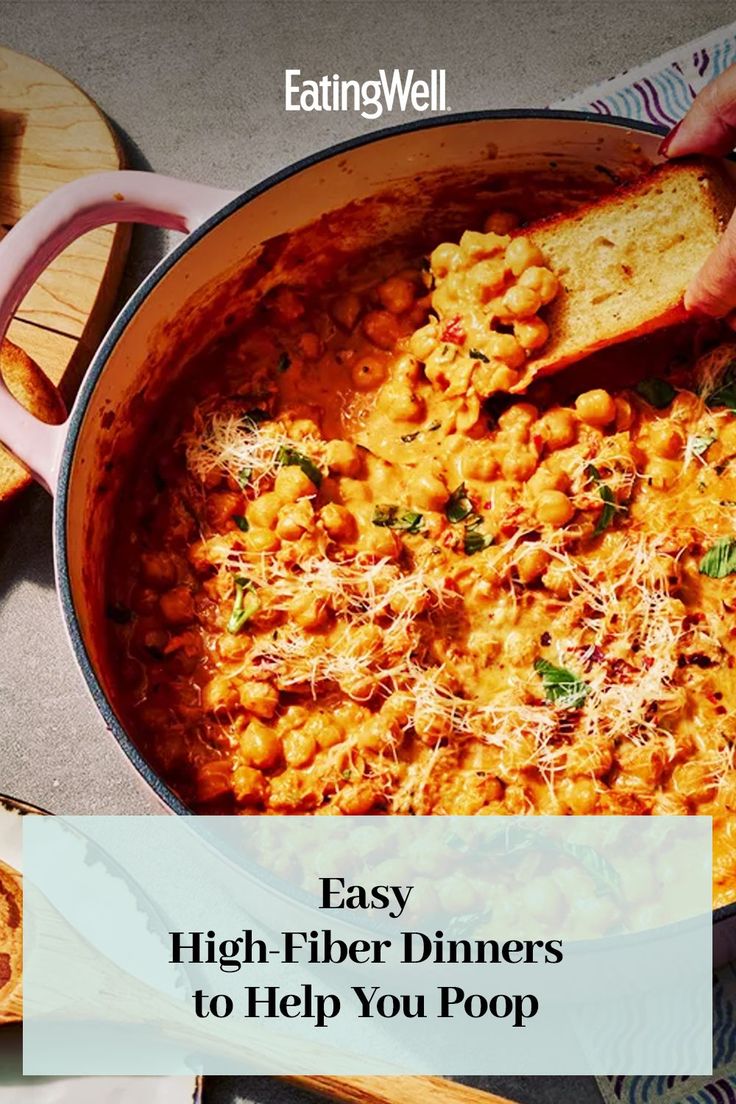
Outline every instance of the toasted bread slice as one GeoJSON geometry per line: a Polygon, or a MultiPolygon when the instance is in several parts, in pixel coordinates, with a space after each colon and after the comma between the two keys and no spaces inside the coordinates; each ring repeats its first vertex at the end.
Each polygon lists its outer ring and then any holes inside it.
{"type": "MultiPolygon", "coordinates": [[[[63,420],[65,414],[64,405],[55,387],[38,366],[25,352],[8,341],[4,341],[0,347],[0,372],[10,392],[23,406],[45,422],[57,424],[63,420]]],[[[31,476],[9,451],[0,446],[0,503],[7,501],[31,482],[31,476]]]]}
{"type": "Polygon", "coordinates": [[[555,216],[530,225],[523,232],[537,244],[561,282],[561,291],[545,313],[551,336],[538,357],[531,361],[523,378],[513,390],[523,390],[535,376],[549,374],[604,347],[676,323],[686,317],[682,299],[688,284],[720,237],[736,203],[736,188],[717,163],[698,158],[660,166],[639,180],[569,214],[555,216]]]}

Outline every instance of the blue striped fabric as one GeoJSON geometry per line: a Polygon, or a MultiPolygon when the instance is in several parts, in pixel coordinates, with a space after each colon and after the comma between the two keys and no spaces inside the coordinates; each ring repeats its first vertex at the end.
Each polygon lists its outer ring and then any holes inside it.
{"type": "Polygon", "coordinates": [[[647,63],[550,105],[557,108],[591,110],[602,115],[616,115],[655,123],[669,128],[682,118],[697,93],[710,81],[736,61],[736,22],[722,27],[695,41],[647,63]]]}

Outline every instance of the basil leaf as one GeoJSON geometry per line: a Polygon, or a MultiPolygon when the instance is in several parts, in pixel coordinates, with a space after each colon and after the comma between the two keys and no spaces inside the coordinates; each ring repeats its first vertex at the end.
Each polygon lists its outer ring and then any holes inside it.
{"type": "Polygon", "coordinates": [[[586,474],[598,487],[600,497],[604,505],[593,532],[594,537],[600,535],[612,522],[617,512],[626,508],[618,504],[610,487],[603,482],[599,471],[595,465],[589,463],[585,470],[586,474]]]}
{"type": "Polygon", "coordinates": [[[534,668],[541,678],[546,700],[554,703],[565,709],[578,709],[583,705],[590,691],[590,687],[582,680],[568,670],[556,666],[541,657],[534,661],[534,668]]]}
{"type": "Polygon", "coordinates": [[[238,483],[243,487],[247,486],[252,478],[253,472],[252,467],[244,467],[239,471],[237,479],[238,483]]]}
{"type": "Polygon", "coordinates": [[[276,461],[283,466],[298,466],[318,488],[323,478],[320,469],[308,457],[289,446],[282,446],[277,454],[276,461]]]}
{"type": "Polygon", "coordinates": [[[693,456],[699,458],[704,456],[712,444],[716,442],[717,437],[713,436],[707,436],[693,435],[690,440],[690,450],[693,456]]]}
{"type": "Polygon", "coordinates": [[[253,423],[253,427],[256,428],[260,424],[266,421],[270,420],[270,415],[265,411],[259,408],[253,408],[246,411],[244,418],[253,423]]]}
{"type": "Polygon", "coordinates": [[[445,506],[445,515],[450,523],[458,523],[468,517],[473,511],[472,504],[467,494],[465,484],[463,481],[451,494],[445,506]]]}
{"type": "Polygon", "coordinates": [[[406,532],[412,534],[420,532],[423,524],[423,515],[409,510],[401,511],[399,507],[394,505],[388,506],[377,506],[374,511],[372,523],[377,526],[406,532]]]}
{"type": "Polygon", "coordinates": [[[279,357],[276,368],[279,373],[283,373],[287,371],[291,363],[291,358],[286,352],[282,352],[279,357]]]}
{"type": "Polygon", "coordinates": [[[668,406],[676,396],[676,391],[669,382],[655,377],[650,377],[640,381],[636,387],[636,392],[650,404],[657,409],[662,409],[668,406]]]}
{"type": "Polygon", "coordinates": [[[725,407],[736,413],[736,364],[731,364],[725,370],[721,376],[720,382],[716,388],[704,397],[708,407],[725,407]]]}
{"type": "Polygon", "coordinates": [[[466,524],[464,536],[464,552],[468,555],[473,555],[487,548],[493,543],[494,537],[489,534],[485,533],[478,527],[483,519],[477,516],[476,519],[466,524]]]}
{"type": "Polygon", "coordinates": [[[468,353],[470,358],[479,360],[485,363],[490,363],[489,358],[481,352],[474,349],[470,349],[468,353]]]}
{"type": "Polygon", "coordinates": [[[244,626],[261,608],[261,603],[253,583],[246,578],[239,576],[235,578],[235,597],[231,613],[227,625],[227,631],[232,634],[238,634],[244,626]]]}
{"type": "Polygon", "coordinates": [[[610,525],[614,518],[617,511],[617,505],[613,493],[610,488],[605,484],[599,487],[599,493],[604,505],[594,530],[594,536],[599,536],[610,525]]]}
{"type": "Polygon", "coordinates": [[[723,578],[736,572],[736,539],[726,537],[718,540],[705,554],[700,561],[699,572],[712,578],[723,578]]]}
{"type": "Polygon", "coordinates": [[[235,514],[231,516],[233,516],[233,520],[237,526],[241,531],[246,532],[249,530],[249,523],[247,519],[244,515],[235,514]]]}

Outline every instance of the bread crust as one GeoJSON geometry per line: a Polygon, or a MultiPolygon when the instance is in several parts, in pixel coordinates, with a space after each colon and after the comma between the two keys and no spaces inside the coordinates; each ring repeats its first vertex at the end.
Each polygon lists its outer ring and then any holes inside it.
{"type": "MultiPolygon", "coordinates": [[[[50,424],[59,424],[65,418],[65,408],[57,389],[34,361],[19,347],[6,340],[0,345],[0,373],[12,395],[28,410],[41,420],[50,424]]],[[[13,497],[32,482],[32,477],[20,462],[6,449],[0,445],[0,505],[13,497]]]]}
{"type": "Polygon", "coordinates": [[[700,157],[662,164],[637,180],[566,214],[551,215],[519,231],[537,244],[560,279],[563,288],[545,315],[552,335],[538,357],[530,361],[526,373],[513,390],[524,391],[534,378],[555,372],[603,348],[644,335],[687,319],[682,297],[692,277],[722,234],[736,204],[736,187],[719,162],[700,157]],[[601,228],[608,228],[611,240],[601,234],[601,228]]]}

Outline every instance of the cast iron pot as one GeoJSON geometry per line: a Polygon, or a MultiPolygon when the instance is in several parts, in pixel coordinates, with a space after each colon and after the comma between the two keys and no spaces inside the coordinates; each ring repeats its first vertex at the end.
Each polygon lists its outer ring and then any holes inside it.
{"type": "MultiPolygon", "coordinates": [[[[32,209],[0,242],[0,340],[25,293],[51,260],[82,233],[112,222],[142,222],[180,231],[187,235],[142,283],[113,324],[93,358],[68,419],[62,426],[48,426],[27,413],[0,383],[0,438],[54,497],[54,553],[62,614],[79,668],[98,709],[126,755],[163,802],[177,814],[191,812],[144,759],[121,723],[106,653],[105,568],[116,498],[125,474],[126,463],[161,395],[172,385],[176,363],[209,345],[274,284],[309,279],[311,262],[328,240],[347,253],[415,233],[439,202],[448,203],[448,184],[456,183],[459,195],[514,173],[538,172],[572,179],[601,172],[627,175],[633,162],[657,162],[662,132],[652,125],[585,113],[510,111],[450,115],[384,130],[333,147],[279,172],[242,194],[141,172],[125,171],[87,176],[58,189],[32,209]],[[300,248],[288,249],[284,243],[310,225],[321,229],[302,236],[300,248]]],[[[736,954],[736,904],[715,912],[716,957],[736,954]]]]}

